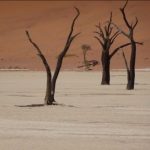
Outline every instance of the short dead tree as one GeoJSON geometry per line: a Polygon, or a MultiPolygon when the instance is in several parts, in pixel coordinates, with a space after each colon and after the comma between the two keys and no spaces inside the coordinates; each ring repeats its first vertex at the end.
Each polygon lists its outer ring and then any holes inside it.
{"type": "Polygon", "coordinates": [[[77,13],[71,25],[71,28],[69,34],[67,38],[66,44],[65,44],[64,48],[60,54],[59,54],[56,66],[53,77],[52,76],[51,69],[48,63],[48,62],[43,54],[41,50],[35,42],[33,42],[29,33],[29,31],[26,31],[26,34],[30,43],[34,46],[37,51],[37,54],[40,58],[41,59],[46,70],[47,76],[47,84],[46,89],[45,102],[44,100],[46,106],[47,105],[51,105],[55,104],[55,98],[54,100],[55,93],[56,81],[60,71],[62,65],[63,59],[69,49],[70,46],[72,42],[80,33],[78,33],[74,35],[73,34],[75,23],[80,14],[80,12],[78,8],[75,8],[75,9],[77,13]]]}
{"type": "Polygon", "coordinates": [[[85,67],[85,70],[89,70],[90,68],[89,64],[88,63],[87,56],[86,58],[87,54],[87,53],[90,49],[91,51],[91,49],[90,45],[86,44],[84,44],[81,46],[83,53],[83,63],[85,67]]]}
{"type": "Polygon", "coordinates": [[[112,50],[111,49],[111,47],[114,42],[120,33],[120,31],[114,31],[113,32],[114,28],[112,25],[112,13],[111,13],[109,21],[108,20],[106,24],[105,24],[103,28],[102,29],[100,22],[99,25],[96,25],[96,28],[99,30],[93,33],[95,33],[98,35],[94,37],[98,40],[98,41],[100,44],[102,48],[101,60],[102,68],[102,79],[101,84],[104,85],[109,85],[110,83],[110,62],[113,56],[122,48],[130,45],[132,43],[129,43],[123,44],[116,48],[112,50]],[[110,49],[111,50],[111,54],[110,51],[110,49]]]}
{"type": "Polygon", "coordinates": [[[88,60],[86,56],[88,55],[86,55],[88,51],[92,50],[90,45],[86,44],[83,44],[81,47],[81,48],[83,52],[83,65],[78,66],[78,68],[85,68],[86,71],[92,70],[91,66],[92,67],[93,67],[97,65],[98,65],[99,62],[96,60],[88,60]]]}

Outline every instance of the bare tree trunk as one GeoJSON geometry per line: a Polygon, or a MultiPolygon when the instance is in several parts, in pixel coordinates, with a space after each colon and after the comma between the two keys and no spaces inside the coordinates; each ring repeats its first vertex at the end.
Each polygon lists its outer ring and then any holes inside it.
{"type": "Polygon", "coordinates": [[[130,90],[134,89],[135,77],[135,69],[136,55],[136,43],[133,41],[132,40],[131,51],[130,66],[130,79],[128,81],[127,85],[127,89],[130,90]]]}
{"type": "Polygon", "coordinates": [[[101,85],[109,85],[110,83],[110,60],[108,51],[104,51],[103,50],[101,59],[102,65],[102,78],[101,85]]]}
{"type": "Polygon", "coordinates": [[[131,44],[131,52],[130,65],[130,69],[129,69],[127,61],[125,57],[124,53],[123,51],[123,56],[125,63],[127,71],[127,90],[131,90],[134,89],[135,77],[135,68],[136,54],[136,42],[132,41],[131,44]]]}
{"type": "Polygon", "coordinates": [[[87,62],[86,55],[87,51],[86,51],[84,52],[83,53],[83,61],[85,66],[85,70],[87,71],[91,68],[90,67],[88,64],[88,60],[87,62]]]}
{"type": "Polygon", "coordinates": [[[123,31],[121,31],[131,42],[131,51],[130,64],[129,75],[130,73],[127,85],[127,89],[130,90],[134,89],[135,79],[135,70],[136,54],[136,43],[134,39],[134,30],[138,23],[138,20],[136,16],[135,23],[131,23],[131,25],[127,19],[127,17],[125,11],[126,5],[127,7],[128,0],[127,0],[124,6],[122,7],[124,8],[120,8],[120,10],[122,14],[124,21],[129,30],[129,33],[128,34],[123,31]]]}
{"type": "Polygon", "coordinates": [[[44,101],[45,105],[52,105],[52,104],[54,101],[53,97],[51,93],[51,77],[48,71],[47,74],[47,82],[46,93],[44,101]]]}

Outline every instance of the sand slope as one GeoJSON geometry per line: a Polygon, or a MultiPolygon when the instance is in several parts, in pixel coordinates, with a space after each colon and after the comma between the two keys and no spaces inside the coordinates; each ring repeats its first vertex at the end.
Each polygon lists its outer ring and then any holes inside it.
{"type": "MultiPolygon", "coordinates": [[[[37,57],[33,48],[28,41],[25,34],[25,30],[28,29],[31,33],[34,40],[40,46],[50,63],[53,69],[60,50],[64,47],[64,45],[72,19],[75,14],[73,7],[76,6],[80,9],[81,15],[76,25],[75,33],[82,32],[82,34],[74,41],[68,54],[74,55],[71,57],[66,57],[63,65],[64,69],[74,69],[82,63],[82,56],[81,45],[87,43],[91,45],[93,51],[90,52],[88,58],[100,60],[100,51],[99,43],[92,37],[94,36],[93,31],[95,30],[95,26],[99,21],[104,22],[108,19],[111,10],[113,11],[114,21],[118,23],[123,28],[123,22],[119,11],[119,7],[123,4],[121,1],[110,1],[106,2],[102,1],[70,1],[72,2],[66,1],[49,2],[47,1],[43,2],[39,1],[33,2],[28,1],[24,2],[14,1],[1,1],[0,4],[0,68],[28,68],[34,70],[41,70],[43,67],[40,60],[37,57]]],[[[136,40],[144,42],[144,46],[139,46],[138,49],[137,64],[137,68],[150,67],[149,48],[150,39],[149,37],[150,33],[149,26],[150,26],[149,19],[149,15],[150,1],[130,1],[128,7],[128,15],[131,22],[134,21],[134,17],[137,16],[139,19],[139,24],[136,30],[136,40]]],[[[112,61],[112,68],[120,68],[124,67],[124,63],[120,54],[117,54],[115,58],[112,61]]],[[[126,38],[122,38],[116,43],[116,47],[120,43],[127,40],[126,38]]],[[[129,58],[130,51],[128,49],[126,52],[127,57],[129,58]]],[[[101,68],[98,65],[96,69],[101,68]]]]}

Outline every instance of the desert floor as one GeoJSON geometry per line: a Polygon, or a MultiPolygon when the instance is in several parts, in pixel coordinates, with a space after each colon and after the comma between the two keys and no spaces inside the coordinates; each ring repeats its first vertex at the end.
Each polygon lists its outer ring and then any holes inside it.
{"type": "MultiPolygon", "coordinates": [[[[113,14],[113,22],[117,24],[120,28],[126,32],[128,32],[127,28],[120,12],[120,7],[123,7],[124,1],[119,0],[115,0],[85,1],[76,0],[76,1],[32,1],[12,1],[0,1],[0,69],[10,69],[25,68],[31,70],[43,70],[43,65],[40,60],[36,55],[35,49],[28,40],[28,39],[24,31],[28,30],[29,31],[33,41],[37,44],[49,62],[52,69],[55,69],[55,65],[59,54],[64,48],[70,29],[72,21],[76,14],[74,7],[78,7],[81,13],[75,25],[73,35],[82,32],[79,36],[75,38],[70,47],[63,62],[62,69],[66,70],[74,70],[82,64],[83,58],[83,52],[81,48],[82,44],[87,44],[91,47],[91,51],[88,52],[87,57],[88,60],[92,60],[94,59],[100,61],[102,49],[98,41],[93,37],[97,35],[92,32],[98,31],[95,26],[101,23],[102,28],[106,25],[106,21],[108,21],[110,16],[110,12],[114,13],[113,14]]],[[[130,0],[127,6],[126,11],[127,17],[130,23],[131,24],[135,22],[135,17],[138,17],[139,22],[135,29],[134,34],[134,39],[139,42],[143,42],[145,44],[143,46],[137,45],[137,55],[136,68],[150,68],[150,21],[150,12],[149,14],[150,6],[150,1],[143,0],[130,0]]],[[[124,62],[122,58],[122,53],[118,52],[111,61],[111,68],[125,68],[124,62]]],[[[120,35],[116,40],[110,49],[110,53],[117,47],[121,45],[130,42],[126,36],[120,35]]],[[[123,49],[125,53],[126,57],[129,62],[130,58],[130,46],[123,49]]],[[[94,69],[98,71],[100,66],[96,66],[94,69]]],[[[116,32],[115,28],[112,32],[116,32]]]]}
{"type": "Polygon", "coordinates": [[[131,91],[126,91],[126,72],[122,71],[115,72],[111,72],[111,86],[100,86],[101,73],[97,72],[62,72],[58,79],[56,93],[56,99],[59,105],[55,106],[42,106],[30,105],[33,104],[42,104],[44,100],[46,76],[44,72],[1,72],[0,73],[0,149],[3,150],[149,150],[150,148],[150,75],[150,71],[137,71],[135,90],[131,91]]]}

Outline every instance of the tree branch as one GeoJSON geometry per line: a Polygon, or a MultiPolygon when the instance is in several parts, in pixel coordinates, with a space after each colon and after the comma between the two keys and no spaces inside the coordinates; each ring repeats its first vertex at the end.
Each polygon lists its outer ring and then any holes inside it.
{"type": "Polygon", "coordinates": [[[33,42],[30,35],[28,31],[26,31],[26,34],[30,43],[34,46],[38,53],[37,54],[41,59],[45,67],[47,75],[47,82],[46,93],[45,100],[45,104],[51,104],[51,102],[46,99],[52,94],[50,92],[52,87],[51,82],[51,78],[52,78],[50,66],[49,66],[47,61],[45,57],[42,53],[40,49],[37,45],[37,44],[33,42]]]}
{"type": "Polygon", "coordinates": [[[110,55],[109,58],[110,56],[110,60],[121,48],[131,45],[131,43],[127,43],[125,44],[124,44],[118,47],[114,50],[113,51],[110,55]]]}
{"type": "Polygon", "coordinates": [[[78,8],[76,7],[74,7],[77,13],[77,14],[73,20],[72,24],[71,25],[71,29],[67,39],[66,46],[69,41],[72,35],[75,22],[79,16],[80,14],[80,12],[78,8]]]}
{"type": "Polygon", "coordinates": [[[118,37],[119,34],[120,36],[120,31],[116,31],[110,39],[111,40],[111,44],[113,44],[114,40],[118,37]]]}
{"type": "Polygon", "coordinates": [[[112,28],[113,29],[111,26],[112,18],[112,13],[111,11],[109,21],[105,22],[107,23],[104,27],[105,33],[105,37],[107,40],[110,36],[112,32],[112,28]]]}
{"type": "Polygon", "coordinates": [[[100,22],[98,26],[97,24],[96,26],[99,30],[99,34],[102,38],[104,42],[105,40],[105,36],[104,32],[101,27],[100,22]]]}
{"type": "Polygon", "coordinates": [[[123,35],[129,38],[129,34],[126,33],[114,23],[113,22],[111,23],[118,31],[119,32],[123,34],[123,35]]]}
{"type": "Polygon", "coordinates": [[[42,55],[42,53],[40,49],[37,45],[37,44],[33,42],[28,31],[25,31],[29,41],[36,49],[38,53],[38,55],[42,55]]]}
{"type": "Polygon", "coordinates": [[[100,38],[99,38],[96,36],[93,37],[98,40],[98,41],[101,45],[103,48],[104,45],[100,38]]]}
{"type": "Polygon", "coordinates": [[[112,19],[112,11],[110,14],[110,18],[108,26],[108,33],[110,34],[111,25],[112,19]]]}
{"type": "Polygon", "coordinates": [[[81,33],[75,34],[73,37],[72,34],[74,30],[74,26],[76,21],[80,14],[80,13],[79,9],[75,7],[75,9],[77,13],[72,22],[70,31],[68,36],[67,39],[65,46],[62,52],[59,54],[56,67],[53,77],[52,82],[52,92],[53,92],[52,94],[56,93],[55,92],[55,87],[57,78],[61,68],[63,59],[69,48],[71,44],[75,37],[79,35],[81,33]]]}
{"type": "Polygon", "coordinates": [[[125,56],[124,51],[122,49],[122,54],[125,64],[127,72],[128,80],[130,77],[130,72],[129,68],[126,57],[125,56]]]}
{"type": "Polygon", "coordinates": [[[51,72],[50,66],[49,66],[47,61],[45,57],[42,53],[40,49],[35,42],[32,41],[34,40],[32,40],[30,35],[28,31],[26,31],[26,34],[30,43],[35,47],[38,53],[37,54],[41,59],[45,67],[48,72],[51,72]]]}
{"type": "Polygon", "coordinates": [[[130,29],[131,27],[128,21],[125,13],[125,9],[127,5],[128,1],[129,0],[126,0],[126,2],[124,6],[122,7],[124,8],[120,8],[121,13],[122,11],[123,18],[128,28],[130,29]]]}
{"type": "MultiPolygon", "coordinates": [[[[125,44],[124,44],[120,46],[113,50],[114,51],[110,54],[109,58],[110,56],[110,60],[121,48],[123,48],[132,44],[133,43],[127,43],[125,44]]],[[[139,45],[143,45],[143,43],[139,42],[134,42],[139,45]]]]}
{"type": "Polygon", "coordinates": [[[136,16],[136,18],[135,23],[132,28],[134,29],[137,25],[138,24],[138,20],[136,16]]]}

